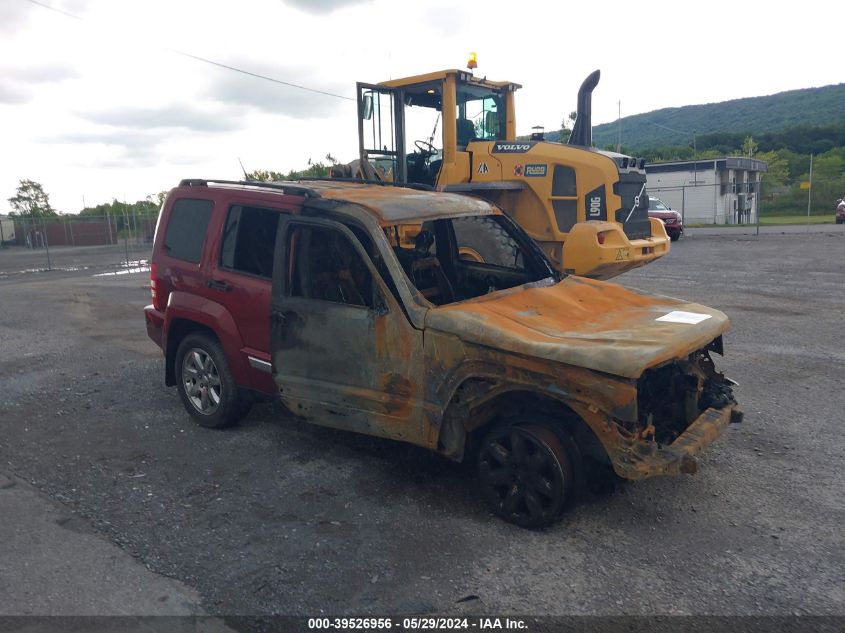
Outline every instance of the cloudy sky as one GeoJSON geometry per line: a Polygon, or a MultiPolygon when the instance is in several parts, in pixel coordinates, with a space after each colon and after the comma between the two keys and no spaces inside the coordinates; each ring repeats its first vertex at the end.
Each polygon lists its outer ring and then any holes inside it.
{"type": "Polygon", "coordinates": [[[517,117],[520,134],[539,124],[553,130],[574,107],[576,90],[587,73],[599,67],[603,76],[594,96],[594,124],[616,120],[618,99],[624,116],[671,106],[720,101],[843,82],[840,26],[845,13],[840,3],[810,0],[784,8],[770,2],[569,2],[341,0],[0,0],[0,214],[22,177],[42,182],[55,208],[66,213],[115,198],[133,201],[169,188],[188,177],[239,178],[238,157],[248,169],[297,170],[329,153],[345,162],[355,158],[357,129],[353,97],[355,81],[374,82],[446,68],[464,67],[469,50],[478,52],[478,74],[523,84],[517,96],[517,117]],[[349,99],[302,90],[251,77],[179,54],[186,53],[349,99]]]}

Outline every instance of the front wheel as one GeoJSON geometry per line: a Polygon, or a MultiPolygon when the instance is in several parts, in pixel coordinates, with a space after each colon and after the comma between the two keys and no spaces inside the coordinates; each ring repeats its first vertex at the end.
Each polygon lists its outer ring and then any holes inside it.
{"type": "Polygon", "coordinates": [[[526,422],[494,428],[482,442],[479,453],[478,472],[482,494],[492,511],[500,517],[522,527],[535,529],[548,526],[556,522],[575,494],[575,458],[550,426],[541,422],[526,422]]]}
{"type": "Polygon", "coordinates": [[[204,334],[192,334],[185,337],[178,346],[176,357],[177,388],[185,410],[201,425],[210,428],[222,428],[234,424],[248,410],[239,395],[237,386],[226,361],[225,354],[218,341],[204,334]]]}

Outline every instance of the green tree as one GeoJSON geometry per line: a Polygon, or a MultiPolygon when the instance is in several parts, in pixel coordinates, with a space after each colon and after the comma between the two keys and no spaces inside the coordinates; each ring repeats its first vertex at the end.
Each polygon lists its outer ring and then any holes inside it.
{"type": "Polygon", "coordinates": [[[304,178],[324,178],[329,176],[331,168],[339,164],[337,160],[330,153],[325,156],[326,163],[319,161],[316,162],[309,158],[307,162],[307,168],[303,170],[290,170],[286,175],[279,172],[270,170],[258,169],[246,174],[247,180],[254,180],[268,182],[287,180],[296,180],[304,178]]]}
{"type": "Polygon", "coordinates": [[[279,172],[269,170],[257,169],[246,174],[246,179],[264,182],[270,182],[284,180],[285,176],[279,172]]]}
{"type": "Polygon", "coordinates": [[[814,179],[825,180],[835,180],[841,178],[845,173],[845,159],[834,150],[821,155],[814,159],[813,168],[813,175],[814,179]]]}
{"type": "Polygon", "coordinates": [[[577,112],[572,111],[561,122],[560,136],[559,137],[558,142],[566,144],[569,141],[577,114],[577,112]]]}
{"type": "Polygon", "coordinates": [[[762,176],[767,187],[772,188],[781,188],[786,186],[789,182],[789,172],[787,160],[777,151],[771,151],[767,152],[762,152],[757,154],[756,158],[767,163],[768,167],[766,172],[762,176]]]}
{"type": "Polygon", "coordinates": [[[25,179],[21,179],[15,195],[7,200],[15,210],[9,214],[29,218],[57,216],[57,214],[50,204],[49,200],[49,196],[44,190],[41,184],[31,180],[25,179]]]}
{"type": "Polygon", "coordinates": [[[759,147],[758,143],[754,141],[753,137],[749,135],[744,139],[741,150],[743,156],[752,157],[759,147]]]}

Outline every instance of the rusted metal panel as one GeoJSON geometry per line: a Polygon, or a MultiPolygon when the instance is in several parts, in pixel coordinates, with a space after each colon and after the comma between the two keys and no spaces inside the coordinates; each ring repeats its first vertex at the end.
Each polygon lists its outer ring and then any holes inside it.
{"type": "Polygon", "coordinates": [[[281,399],[292,412],[321,425],[420,444],[424,444],[420,393],[425,364],[422,356],[422,334],[404,324],[396,313],[378,314],[369,309],[327,303],[316,308],[294,301],[287,301],[284,322],[276,326],[274,365],[281,399]],[[330,342],[337,339],[325,335],[328,331],[345,340],[343,351],[333,349],[330,342]]]}
{"type": "Polygon", "coordinates": [[[323,198],[358,204],[373,213],[382,225],[387,226],[394,224],[413,221],[424,221],[445,216],[456,217],[496,214],[500,212],[488,203],[479,199],[457,194],[433,194],[429,192],[390,186],[369,186],[344,183],[342,187],[329,186],[333,183],[314,183],[323,198]]]}
{"type": "Polygon", "coordinates": [[[647,296],[614,284],[574,277],[569,277],[558,283],[539,283],[503,291],[468,301],[438,307],[427,313],[426,324],[434,329],[455,332],[462,338],[483,345],[635,379],[647,368],[684,355],[702,347],[728,329],[729,319],[718,310],[665,297],[647,296]],[[677,309],[707,315],[707,319],[695,325],[656,321],[661,317],[677,309]]]}
{"type": "MultiPolygon", "coordinates": [[[[375,284],[373,305],[357,305],[292,295],[288,292],[286,276],[280,272],[274,275],[271,328],[273,370],[281,399],[292,412],[317,424],[424,445],[420,390],[426,365],[422,355],[422,332],[409,323],[399,305],[379,278],[371,263],[362,259],[375,284]]],[[[354,238],[348,228],[327,220],[291,219],[281,230],[283,240],[275,265],[291,260],[294,241],[287,238],[300,228],[331,229],[351,242],[354,238]]],[[[362,250],[356,250],[362,258],[367,254],[362,250]]]]}
{"type": "Polygon", "coordinates": [[[721,435],[730,423],[732,415],[737,409],[737,405],[730,405],[720,409],[709,408],[699,416],[676,441],[666,447],[654,442],[620,437],[609,453],[615,472],[628,480],[638,480],[660,475],[692,474],[698,471],[698,463],[696,456],[721,435]]]}

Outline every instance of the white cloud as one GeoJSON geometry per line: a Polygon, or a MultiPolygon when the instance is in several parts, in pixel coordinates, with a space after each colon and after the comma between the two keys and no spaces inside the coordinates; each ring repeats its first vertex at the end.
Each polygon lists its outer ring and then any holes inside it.
{"type": "Polygon", "coordinates": [[[478,74],[524,84],[517,94],[518,130],[525,133],[536,123],[553,130],[575,106],[575,94],[583,77],[600,67],[603,77],[593,97],[594,124],[615,120],[620,99],[623,116],[664,107],[725,100],[842,81],[836,37],[816,38],[811,50],[777,45],[816,29],[817,16],[829,13],[829,4],[808,0],[800,11],[715,0],[692,17],[670,1],[612,3],[606,10],[612,19],[598,19],[595,5],[537,1],[520,6],[506,0],[490,0],[475,7],[438,0],[421,3],[371,0],[244,0],[237,4],[203,0],[111,2],[104,0],[44,0],[84,19],[76,20],[21,0],[0,0],[0,135],[5,149],[0,155],[0,210],[21,177],[42,181],[58,209],[77,211],[83,194],[90,203],[125,197],[136,199],[172,186],[185,177],[239,177],[238,156],[249,169],[265,168],[283,171],[304,167],[308,159],[320,160],[329,152],[347,162],[358,152],[354,102],[286,87],[181,56],[174,49],[327,92],[354,96],[356,81],[372,82],[464,65],[469,51],[479,52],[478,74]]]}
{"type": "Polygon", "coordinates": [[[23,103],[29,100],[30,96],[27,90],[26,90],[16,83],[0,79],[0,104],[16,104],[23,103]]]}
{"type": "Polygon", "coordinates": [[[179,128],[202,132],[232,131],[241,128],[243,124],[241,113],[236,109],[229,108],[229,110],[201,108],[187,104],[170,104],[159,107],[144,107],[122,106],[106,110],[89,110],[77,112],[77,116],[93,123],[135,129],[148,130],[166,128],[179,128]]]}
{"type": "Polygon", "coordinates": [[[242,60],[231,65],[241,68],[248,68],[250,72],[272,78],[283,78],[286,83],[312,88],[307,90],[257,78],[253,76],[231,72],[219,72],[214,74],[204,95],[211,99],[222,103],[243,105],[259,109],[269,113],[300,119],[311,119],[329,117],[337,113],[339,97],[333,95],[347,96],[354,100],[354,89],[337,81],[328,81],[317,71],[301,68],[253,62],[242,60]]]}
{"type": "Polygon", "coordinates": [[[287,0],[283,3],[300,10],[320,16],[326,16],[340,9],[351,7],[363,4],[368,4],[373,0],[287,0]]]}

